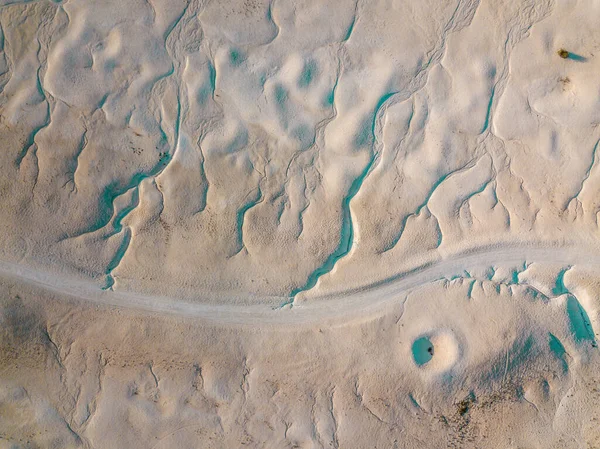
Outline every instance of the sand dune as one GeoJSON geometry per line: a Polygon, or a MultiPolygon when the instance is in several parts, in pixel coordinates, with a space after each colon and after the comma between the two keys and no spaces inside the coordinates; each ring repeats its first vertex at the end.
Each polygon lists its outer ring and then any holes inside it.
{"type": "Polygon", "coordinates": [[[600,447],[597,367],[600,181],[597,150],[600,141],[599,6],[594,0],[406,0],[398,1],[126,0],[0,1],[0,415],[0,448],[103,448],[242,447],[281,448],[600,447]]]}

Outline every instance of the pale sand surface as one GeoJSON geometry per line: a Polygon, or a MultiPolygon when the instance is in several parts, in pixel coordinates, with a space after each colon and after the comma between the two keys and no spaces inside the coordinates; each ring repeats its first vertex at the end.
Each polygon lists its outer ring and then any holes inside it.
{"type": "Polygon", "coordinates": [[[600,327],[600,155],[600,3],[594,0],[328,0],[124,0],[0,1],[0,449],[53,448],[600,448],[600,356],[596,341],[600,327]]]}

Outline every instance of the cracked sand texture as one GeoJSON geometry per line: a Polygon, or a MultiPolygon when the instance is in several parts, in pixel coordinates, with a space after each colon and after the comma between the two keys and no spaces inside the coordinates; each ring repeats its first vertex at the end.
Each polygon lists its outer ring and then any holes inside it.
{"type": "Polygon", "coordinates": [[[0,325],[0,448],[245,447],[285,448],[600,447],[597,329],[599,308],[600,116],[600,6],[595,0],[397,0],[393,1],[185,0],[0,0],[0,325]]]}

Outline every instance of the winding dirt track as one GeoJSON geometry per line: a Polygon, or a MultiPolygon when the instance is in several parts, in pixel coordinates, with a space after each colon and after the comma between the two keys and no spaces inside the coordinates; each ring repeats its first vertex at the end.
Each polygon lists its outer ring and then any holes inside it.
{"type": "Polygon", "coordinates": [[[328,319],[347,319],[353,316],[363,316],[375,312],[383,306],[395,302],[403,302],[408,292],[422,285],[444,278],[462,274],[475,268],[485,268],[501,264],[516,264],[525,262],[550,263],[566,266],[570,265],[599,266],[600,254],[576,247],[516,246],[512,247],[486,247],[438,260],[355,291],[312,299],[298,303],[292,307],[278,307],[282,304],[289,303],[289,297],[255,297],[257,305],[227,305],[202,303],[202,295],[198,295],[198,303],[125,291],[105,291],[91,282],[61,278],[51,273],[38,271],[16,264],[0,261],[0,277],[9,278],[19,282],[43,288],[51,292],[98,304],[156,313],[164,313],[196,318],[224,324],[307,324],[328,319]]]}

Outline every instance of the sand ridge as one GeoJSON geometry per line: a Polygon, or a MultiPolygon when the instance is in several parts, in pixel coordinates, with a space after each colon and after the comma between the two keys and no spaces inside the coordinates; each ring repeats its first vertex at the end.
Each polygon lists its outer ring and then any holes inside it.
{"type": "Polygon", "coordinates": [[[600,8],[595,0],[341,0],[333,2],[312,0],[0,0],[0,449],[67,448],[242,448],[600,448],[598,378],[600,173],[598,163],[600,8]]]}

